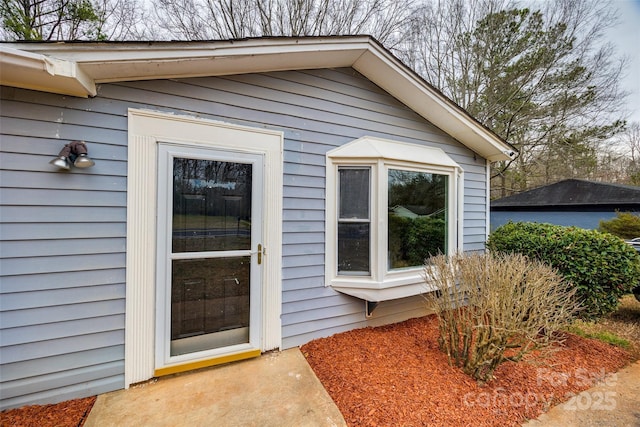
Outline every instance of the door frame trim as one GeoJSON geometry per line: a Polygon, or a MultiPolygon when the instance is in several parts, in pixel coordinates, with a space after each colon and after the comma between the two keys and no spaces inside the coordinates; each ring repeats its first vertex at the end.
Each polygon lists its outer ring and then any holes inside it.
{"type": "Polygon", "coordinates": [[[128,109],[127,233],[125,332],[125,388],[132,384],[148,380],[155,375],[155,330],[157,215],[158,143],[163,142],[202,148],[224,149],[239,152],[262,154],[265,160],[263,189],[264,199],[263,226],[263,240],[265,251],[262,273],[262,336],[260,350],[264,352],[281,347],[282,333],[281,329],[282,271],[281,263],[282,251],[283,148],[283,132],[243,126],[206,119],[139,109],[128,109]]]}

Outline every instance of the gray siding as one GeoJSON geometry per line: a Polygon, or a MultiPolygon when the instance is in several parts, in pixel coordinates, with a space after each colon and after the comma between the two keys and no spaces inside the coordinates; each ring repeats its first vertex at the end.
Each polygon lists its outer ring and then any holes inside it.
{"type": "Polygon", "coordinates": [[[250,126],[282,130],[285,136],[283,254],[283,348],[295,346],[317,337],[423,313],[422,301],[414,298],[384,303],[370,320],[365,319],[363,301],[337,293],[324,285],[325,152],[365,135],[441,147],[465,169],[465,250],[482,248],[485,238],[485,162],[351,69],[342,69],[110,84],[101,84],[97,98],[82,99],[2,87],[0,176],[1,190],[0,247],[2,354],[2,407],[95,394],[123,387],[127,138],[127,109],[133,107],[193,115],[250,126]],[[48,162],[69,140],[86,140],[96,164],[93,168],[65,173],[57,172],[48,162]]]}
{"type": "Polygon", "coordinates": [[[91,112],[91,101],[2,87],[0,126],[0,320],[0,379],[1,409],[35,403],[48,403],[101,393],[123,387],[126,207],[126,118],[121,114],[112,116],[91,112]],[[47,163],[72,139],[86,139],[90,145],[90,153],[99,163],[90,170],[61,173],[47,163]],[[97,122],[96,130],[86,126],[97,122]]]}

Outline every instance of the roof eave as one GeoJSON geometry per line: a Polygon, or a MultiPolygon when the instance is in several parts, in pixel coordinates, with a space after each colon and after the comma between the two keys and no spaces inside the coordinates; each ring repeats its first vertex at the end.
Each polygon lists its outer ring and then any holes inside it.
{"type": "Polygon", "coordinates": [[[507,144],[503,140],[470,117],[465,111],[418,77],[409,69],[384,50],[379,49],[366,51],[352,67],[398,99],[417,113],[452,136],[472,150],[490,161],[510,160],[515,153],[514,148],[507,144]],[[397,78],[398,74],[404,78],[397,78]]]}
{"type": "Polygon", "coordinates": [[[369,37],[355,36],[349,37],[269,38],[204,42],[190,42],[104,43],[16,43],[17,48],[76,63],[97,83],[125,81],[212,76],[293,70],[327,68],[350,67],[370,46],[369,37]]]}
{"type": "Polygon", "coordinates": [[[4,46],[0,46],[0,84],[8,86],[81,97],[96,96],[96,87],[93,78],[88,75],[75,62],[54,58],[40,54],[25,51],[4,46]]]}
{"type": "Polygon", "coordinates": [[[0,84],[83,97],[96,95],[95,84],[109,82],[211,76],[309,69],[352,67],[420,115],[489,161],[510,160],[515,149],[473,119],[463,110],[419,77],[369,36],[344,36],[338,37],[266,38],[218,42],[102,43],[97,50],[94,43],[17,43],[15,49],[2,46],[0,84]],[[54,64],[57,71],[52,74],[50,64],[54,64]]]}

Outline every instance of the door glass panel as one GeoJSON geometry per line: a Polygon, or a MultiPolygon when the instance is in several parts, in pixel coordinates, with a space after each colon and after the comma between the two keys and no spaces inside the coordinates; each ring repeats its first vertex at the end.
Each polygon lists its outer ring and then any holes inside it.
{"type": "Polygon", "coordinates": [[[252,168],[250,164],[198,159],[174,158],[173,163],[173,215],[172,248],[173,252],[193,252],[250,249],[252,168]]]}
{"type": "Polygon", "coordinates": [[[171,330],[171,356],[249,342],[249,297],[250,257],[234,257],[232,258],[219,258],[180,260],[172,260],[171,330]]]}
{"type": "Polygon", "coordinates": [[[242,344],[249,342],[251,272],[252,164],[215,160],[177,158],[173,159],[172,223],[171,252],[170,356],[174,356],[242,344]]]}

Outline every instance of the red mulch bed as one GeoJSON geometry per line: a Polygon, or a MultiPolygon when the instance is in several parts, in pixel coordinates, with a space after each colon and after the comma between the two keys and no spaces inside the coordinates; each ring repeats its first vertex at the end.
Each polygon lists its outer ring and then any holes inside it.
{"type": "Polygon", "coordinates": [[[630,355],[622,349],[599,341],[566,334],[566,340],[551,359],[536,364],[524,362],[507,362],[497,367],[494,380],[483,386],[462,372],[460,368],[450,366],[446,356],[438,348],[437,318],[432,315],[382,327],[359,329],[312,341],[301,348],[310,365],[337,405],[349,426],[485,426],[517,426],[591,386],[608,374],[616,371],[630,362],[630,355]]]}
{"type": "Polygon", "coordinates": [[[5,427],[78,427],[83,425],[96,399],[96,396],[86,398],[71,400],[56,404],[44,405],[34,405],[3,411],[0,415],[0,426],[5,427]]]}
{"type": "MultiPolygon", "coordinates": [[[[471,426],[518,426],[528,419],[536,418],[551,407],[588,388],[607,374],[617,371],[628,363],[631,355],[622,349],[598,341],[567,334],[565,343],[549,360],[540,364],[507,362],[498,367],[493,381],[482,387],[459,369],[448,364],[447,357],[437,347],[437,318],[432,315],[382,327],[355,330],[316,340],[302,346],[302,350],[314,371],[338,406],[349,426],[471,426]]],[[[29,406],[0,412],[0,426],[75,427],[82,426],[95,400],[95,396],[51,405],[29,406]]]]}

